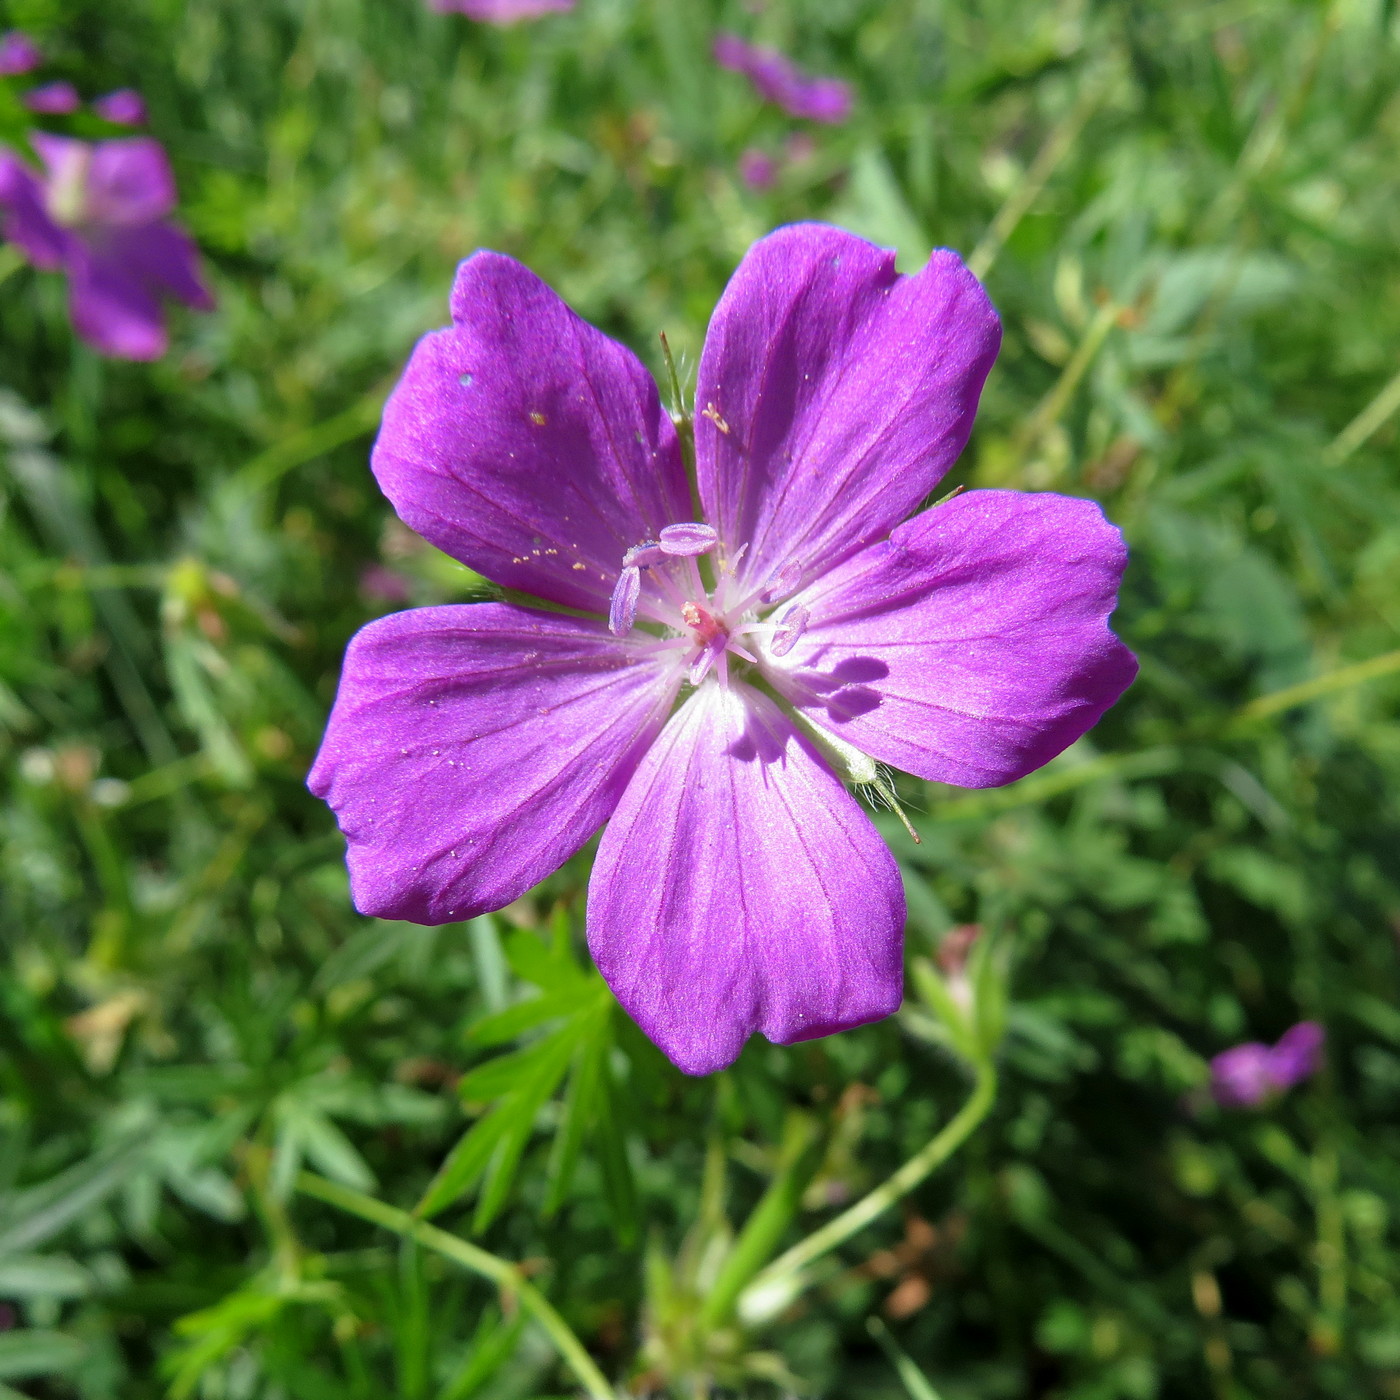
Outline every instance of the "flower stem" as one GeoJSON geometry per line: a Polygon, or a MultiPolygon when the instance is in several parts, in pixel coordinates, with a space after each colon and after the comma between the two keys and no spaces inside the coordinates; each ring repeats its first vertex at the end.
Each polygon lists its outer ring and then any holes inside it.
{"type": "Polygon", "coordinates": [[[517,1266],[378,1199],[303,1170],[297,1177],[296,1186],[301,1192],[421,1244],[513,1294],[551,1338],[561,1356],[593,1400],[616,1400],[616,1393],[572,1330],[539,1290],[526,1280],[517,1266]]]}
{"type": "Polygon", "coordinates": [[[876,1189],[790,1249],[756,1275],[746,1292],[752,1293],[788,1275],[793,1276],[861,1230],[931,1174],[961,1146],[990,1111],[995,1099],[997,1084],[996,1070],[990,1062],[979,1063],[973,1092],[958,1113],[925,1146],[876,1189]]]}

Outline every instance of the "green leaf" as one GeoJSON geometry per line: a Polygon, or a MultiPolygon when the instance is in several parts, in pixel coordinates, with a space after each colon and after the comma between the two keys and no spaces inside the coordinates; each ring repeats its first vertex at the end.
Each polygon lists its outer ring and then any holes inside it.
{"type": "Polygon", "coordinates": [[[298,1115],[297,1129],[306,1157],[327,1176],[357,1190],[372,1191],[376,1185],[373,1173],[345,1134],[326,1116],[317,1110],[303,1107],[298,1115]]]}
{"type": "Polygon", "coordinates": [[[0,1297],[34,1297],[75,1298],[84,1296],[90,1291],[93,1282],[91,1274],[74,1260],[64,1255],[16,1255],[0,1257],[0,1297]]]}
{"type": "Polygon", "coordinates": [[[117,1188],[136,1167],[145,1150],[145,1141],[136,1139],[99,1153],[47,1182],[0,1199],[0,1254],[27,1250],[50,1239],[117,1188]]]}
{"type": "Polygon", "coordinates": [[[563,1117],[554,1144],[547,1173],[548,1187],[543,1213],[547,1218],[559,1209],[571,1184],[586,1129],[597,1113],[606,1057],[612,1042],[610,1008],[603,1004],[598,1010],[581,1019],[580,1042],[565,1097],[563,1117]]]}
{"type": "Polygon", "coordinates": [[[507,961],[516,976],[539,987],[546,992],[586,992],[592,979],[579,965],[567,943],[557,939],[551,947],[534,933],[526,930],[517,930],[506,940],[505,949],[507,961]]]}
{"type": "Polygon", "coordinates": [[[532,1075],[522,1083],[515,1096],[496,1113],[509,1113],[509,1122],[488,1168],[473,1222],[473,1229],[479,1232],[487,1227],[503,1207],[514,1183],[515,1169],[532,1133],[539,1111],[555,1092],[573,1057],[579,1038],[580,1026],[575,1020],[542,1043],[532,1075]]]}
{"type": "Polygon", "coordinates": [[[460,1366],[438,1393],[437,1400],[470,1400],[495,1374],[516,1349],[526,1321],[526,1314],[520,1311],[508,1322],[493,1305],[483,1313],[460,1366]]]}
{"type": "Polygon", "coordinates": [[[509,1120],[499,1112],[493,1112],[474,1125],[456,1144],[445,1160],[416,1208],[415,1213],[429,1220],[471,1190],[486,1167],[509,1120]]]}
{"type": "Polygon", "coordinates": [[[480,1018],[467,1029],[466,1037],[469,1043],[486,1047],[506,1043],[550,1020],[569,1015],[578,1009],[579,999],[577,991],[571,988],[525,999],[500,1011],[480,1018]]]}
{"type": "Polygon", "coordinates": [[[0,1380],[32,1379],[69,1371],[81,1363],[87,1354],[87,1347],[78,1339],[61,1332],[33,1329],[0,1333],[0,1380]]]}

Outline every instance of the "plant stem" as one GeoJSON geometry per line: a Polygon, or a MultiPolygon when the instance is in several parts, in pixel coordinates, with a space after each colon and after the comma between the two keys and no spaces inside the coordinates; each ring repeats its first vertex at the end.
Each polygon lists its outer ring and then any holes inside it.
{"type": "Polygon", "coordinates": [[[1283,689],[1256,698],[1239,711],[1237,722],[1265,718],[1321,697],[1392,673],[1400,669],[1400,650],[1395,650],[1339,669],[1283,689]]]}
{"type": "Polygon", "coordinates": [[[995,1069],[989,1061],[978,1065],[974,1090],[959,1112],[921,1149],[879,1187],[790,1249],[756,1275],[746,1292],[752,1292],[785,1275],[796,1274],[861,1230],[920,1183],[957,1150],[986,1116],[995,1101],[997,1082],[995,1069]]]}
{"type": "Polygon", "coordinates": [[[561,1356],[593,1400],[616,1400],[616,1393],[569,1326],[538,1289],[526,1280],[517,1266],[378,1199],[303,1170],[297,1177],[296,1186],[301,1192],[421,1244],[515,1295],[526,1312],[530,1313],[550,1336],[561,1356]]]}

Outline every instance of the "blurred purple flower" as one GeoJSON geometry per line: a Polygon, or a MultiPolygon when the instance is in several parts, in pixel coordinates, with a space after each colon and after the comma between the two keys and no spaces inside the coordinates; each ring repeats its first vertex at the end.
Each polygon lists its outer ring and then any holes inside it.
{"type": "Polygon", "coordinates": [[[850,86],[838,79],[812,76],[802,70],[778,50],[749,44],[731,33],[720,33],[714,41],[713,56],[720,66],[746,76],[763,98],[780,106],[792,116],[827,123],[842,123],[850,116],[853,101],[850,86]]]}
{"type": "Polygon", "coordinates": [[[30,90],[22,96],[23,105],[34,113],[44,115],[68,115],[78,110],[82,104],[78,91],[70,82],[56,81],[30,90]]]}
{"type": "Polygon", "coordinates": [[[1227,1107],[1252,1107],[1274,1097],[1314,1074],[1319,1066],[1325,1035],[1323,1027],[1314,1022],[1302,1022],[1289,1029],[1274,1046],[1251,1042],[1235,1046],[1214,1057],[1211,1062],[1211,1091],[1218,1102],[1227,1107]]]}
{"type": "Polygon", "coordinates": [[[366,597],[375,601],[394,603],[406,603],[412,595],[412,584],[407,578],[381,564],[374,564],[363,569],[359,578],[360,591],[366,597]]]}
{"type": "Polygon", "coordinates": [[[547,14],[572,11],[577,0],[429,0],[431,8],[440,13],[461,13],[474,20],[499,25],[508,25],[541,17],[547,14]]]}
{"type": "Polygon", "coordinates": [[[148,119],[147,106],[141,94],[133,89],[119,89],[96,99],[92,105],[94,112],[105,120],[116,124],[135,127],[146,126],[148,119]]]}
{"type": "Polygon", "coordinates": [[[325,738],[307,783],[331,805],[347,838],[352,895],[362,913],[437,924],[504,907],[573,855],[605,821],[586,907],[590,951],[621,1003],[679,1068],[698,1075],[730,1064],[754,1030],[786,1045],[887,1016],[901,1002],[904,901],[898,869],[872,822],[824,757],[843,745],[928,779],[976,787],[1003,785],[1042,765],[1086,731],[1131,681],[1137,663],[1107,625],[1126,558],[1122,540],[1094,503],[1050,494],[978,489],[910,517],[963,450],[1001,330],[984,290],[953,252],[938,250],[917,276],[896,275],[893,255],[835,227],[808,224],[780,228],[749,250],[715,310],[698,367],[694,450],[705,523],[697,521],[676,430],[646,369],[631,352],[581,320],[540,280],[510,257],[480,251],[461,265],[451,299],[453,326],[424,337],[386,406],[372,469],[404,522],[480,575],[575,614],[505,602],[423,608],[373,621],[352,639],[325,738]]]}
{"type": "Polygon", "coordinates": [[[200,277],[197,248],[186,233],[168,220],[176,198],[173,174],[161,145],[149,138],[133,137],[92,144],[37,131],[29,139],[46,167],[38,174],[11,151],[0,149],[0,208],[4,209],[3,235],[18,246],[36,267],[46,270],[64,269],[69,276],[70,313],[78,335],[105,355],[146,361],[161,356],[168,344],[160,297],[169,296],[199,309],[212,309],[213,299],[200,277]]]}
{"type": "Polygon", "coordinates": [[[779,170],[778,162],[775,158],[758,148],[750,147],[739,156],[738,168],[741,179],[751,190],[764,191],[770,189],[776,182],[779,170]]]}
{"type": "Polygon", "coordinates": [[[0,36],[0,77],[16,76],[26,74],[37,68],[43,61],[42,52],[34,41],[21,31],[9,31],[0,36]]]}

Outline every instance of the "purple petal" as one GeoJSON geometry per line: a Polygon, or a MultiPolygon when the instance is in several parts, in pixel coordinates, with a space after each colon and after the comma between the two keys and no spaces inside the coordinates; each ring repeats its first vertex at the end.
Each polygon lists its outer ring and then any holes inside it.
{"type": "Polygon", "coordinates": [[[174,208],[177,196],[174,176],[167,155],[158,141],[149,137],[124,137],[96,143],[92,148],[92,162],[88,178],[88,210],[90,219],[105,224],[131,226],[149,223],[162,218],[174,208]]]}
{"type": "Polygon", "coordinates": [[[1257,1105],[1277,1090],[1271,1059],[1271,1048],[1260,1043],[1250,1042],[1227,1050],[1211,1059],[1211,1091],[1218,1102],[1227,1107],[1249,1107],[1257,1105]]]}
{"type": "Polygon", "coordinates": [[[81,105],[81,97],[74,85],[65,81],[55,81],[30,90],[21,99],[25,107],[33,113],[45,115],[67,115],[77,111],[81,105]]]}
{"type": "Polygon", "coordinates": [[[570,606],[604,613],[626,551],[693,514],[674,427],[661,407],[655,383],[635,355],[577,317],[552,290],[520,263],[497,253],[479,252],[461,265],[452,297],[453,326],[422,339],[389,401],[371,463],[380,484],[405,522],[432,543],[495,582],[570,606]]]}
{"type": "Polygon", "coordinates": [[[80,338],[110,357],[140,361],[155,360],[164,354],[168,346],[168,336],[160,303],[153,290],[118,258],[96,252],[76,240],[68,260],[70,317],[80,338]]]}
{"type": "Polygon", "coordinates": [[[593,958],[626,1009],[675,1064],[689,1074],[707,1074],[732,1062],[754,1030],[782,1045],[831,1033],[886,1016],[899,1007],[902,985],[901,934],[906,910],[897,866],[867,817],[811,747],[769,699],[746,687],[702,686],[671,720],[640,766],[604,832],[590,883],[587,921],[593,958]]]}
{"type": "Polygon", "coordinates": [[[499,25],[507,25],[544,16],[550,13],[568,12],[574,8],[575,0],[430,0],[431,8],[441,13],[461,13],[474,20],[499,25]]]}
{"type": "Polygon", "coordinates": [[[747,76],[761,97],[782,107],[792,116],[823,122],[840,123],[850,115],[852,96],[849,86],[838,79],[811,76],[776,49],[749,44],[731,33],[721,33],[714,40],[712,55],[720,66],[747,76]]]}
{"type": "Polygon", "coordinates": [[[799,642],[769,671],[776,685],[813,719],[862,751],[920,777],[971,787],[994,786],[1014,780],[1051,759],[1092,726],[1137,673],[1135,660],[1107,626],[1127,557],[1121,537],[1094,502],[1052,495],[989,490],[969,492],[919,515],[812,586],[799,600],[810,615],[799,642]]]}
{"type": "Polygon", "coordinates": [[[40,178],[12,152],[0,150],[0,207],[4,208],[3,236],[18,246],[35,266],[45,270],[55,270],[62,265],[70,251],[71,235],[50,217],[45,201],[45,187],[40,178]]]}
{"type": "Polygon", "coordinates": [[[43,62],[42,51],[29,36],[20,31],[9,31],[0,36],[0,77],[19,76],[32,71],[43,62]]]}
{"type": "Polygon", "coordinates": [[[97,99],[92,104],[94,112],[103,119],[118,125],[143,126],[148,123],[148,110],[142,95],[134,89],[118,89],[97,99]]]}
{"type": "Polygon", "coordinates": [[[822,123],[840,124],[849,118],[853,105],[853,94],[848,84],[836,78],[799,78],[791,87],[783,104],[791,115],[822,123]]]}
{"type": "Polygon", "coordinates": [[[698,372],[696,432],[700,491],[707,518],[717,525],[731,555],[747,542],[740,580],[752,589],[781,577],[787,593],[861,547],[881,538],[922,501],[960,454],[971,428],[981,388],[1000,343],[1000,324],[981,286],[952,251],[937,251],[923,272],[904,278],[894,272],[894,255],[836,228],[806,223],[783,228],[754,244],[734,275],[711,321],[698,372]]]}
{"type": "Polygon", "coordinates": [[[598,624],[499,603],[428,608],[391,615],[365,626],[351,641],[331,718],[307,786],[331,805],[346,837],[353,899],[361,913],[432,924],[467,918],[513,901],[573,854],[606,819],[668,712],[678,684],[674,659],[652,648],[617,642],[598,624]]]}
{"type": "Polygon", "coordinates": [[[1270,1052],[1270,1067],[1279,1089],[1288,1088],[1312,1076],[1319,1068],[1325,1037],[1324,1027],[1315,1022],[1302,1022],[1287,1030],[1270,1052]]]}
{"type": "Polygon", "coordinates": [[[116,263],[128,274],[139,279],[154,291],[170,296],[198,310],[213,310],[215,299],[202,279],[198,247],[184,230],[164,221],[143,226],[111,229],[105,232],[100,244],[101,256],[116,263]]]}
{"type": "Polygon", "coordinates": [[[770,189],[776,183],[779,171],[778,162],[770,155],[758,148],[749,147],[739,157],[738,168],[740,176],[746,186],[755,191],[764,191],[770,189]]]}

